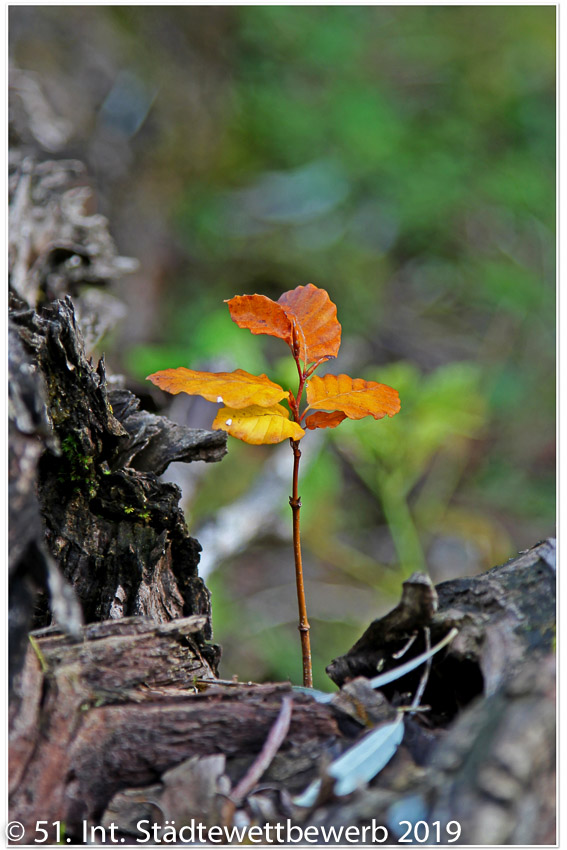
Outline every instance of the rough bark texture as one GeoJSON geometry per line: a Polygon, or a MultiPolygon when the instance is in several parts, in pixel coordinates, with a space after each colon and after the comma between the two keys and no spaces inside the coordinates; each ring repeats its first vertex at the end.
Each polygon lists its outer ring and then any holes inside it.
{"type": "MultiPolygon", "coordinates": [[[[551,650],[555,639],[555,542],[547,541],[502,566],[497,567],[480,576],[445,582],[434,588],[426,575],[416,574],[403,584],[402,601],[389,615],[372,623],[356,644],[343,656],[335,660],[326,668],[329,675],[339,687],[346,679],[361,676],[373,677],[378,669],[384,672],[400,663],[394,657],[413,635],[417,636],[410,655],[424,650],[422,627],[429,626],[432,642],[436,643],[455,626],[459,632],[439,661],[435,658],[424,700],[443,723],[455,716],[462,706],[479,694],[490,696],[498,690],[505,678],[514,674],[528,659],[544,655],[551,650]],[[443,685],[440,691],[438,676],[443,685]]],[[[395,697],[398,684],[384,687],[385,694],[395,697]]],[[[417,687],[419,671],[403,683],[417,687]]]]}
{"type": "MultiPolygon", "coordinates": [[[[81,285],[103,285],[106,276],[119,274],[132,265],[117,256],[102,216],[86,216],[82,211],[85,193],[72,185],[82,170],[76,163],[33,163],[28,159],[17,163],[11,176],[10,425],[10,590],[11,676],[21,666],[23,644],[38,590],[48,589],[51,597],[51,612],[44,598],[35,614],[35,625],[49,622],[52,613],[63,626],[77,633],[81,623],[140,614],[160,622],[195,614],[203,614],[202,642],[211,637],[209,593],[197,573],[200,545],[189,535],[179,505],[180,491],[156,478],[173,461],[219,461],[226,451],[226,434],[184,428],[138,408],[139,401],[125,389],[109,387],[102,358],[96,365],[88,358],[72,298],[45,301],[65,289],[78,292],[81,285]]],[[[85,294],[80,302],[92,343],[110,322],[108,315],[102,327],[85,294]]],[[[214,667],[219,648],[204,649],[214,667]]]]}
{"type": "MultiPolygon", "coordinates": [[[[415,690],[421,671],[410,673],[375,694],[362,678],[347,682],[332,703],[320,704],[306,694],[294,692],[291,730],[254,793],[241,805],[240,817],[327,827],[366,826],[373,820],[386,826],[393,842],[405,832],[400,821],[460,822],[460,844],[550,843],[554,840],[555,671],[553,641],[555,575],[552,545],[548,542],[481,576],[432,587],[424,577],[412,576],[398,609],[373,624],[356,646],[361,664],[369,634],[368,657],[379,650],[392,668],[422,650],[419,636],[401,660],[391,656],[410,635],[423,630],[422,606],[400,616],[416,585],[426,588],[432,633],[457,625],[460,634],[434,660],[423,702],[433,710],[405,720],[405,737],[394,758],[372,783],[347,797],[335,799],[328,781],[312,810],[293,806],[289,795],[300,790],[372,723],[386,722],[415,690]],[[392,639],[380,646],[374,636],[387,634],[392,639]]],[[[69,837],[80,839],[82,822],[115,824],[121,836],[134,838],[137,821],[222,824],[226,796],[254,760],[275,721],[288,684],[248,685],[216,681],[199,640],[206,616],[195,616],[159,625],[138,617],[84,626],[79,640],[51,627],[35,633],[12,702],[10,781],[11,815],[33,832],[36,816],[66,822],[69,837]]]]}
{"type": "MultiPolygon", "coordinates": [[[[40,810],[46,819],[64,820],[71,835],[78,835],[83,818],[96,824],[116,791],[151,784],[169,769],[190,757],[222,752],[228,759],[246,758],[258,751],[276,716],[282,695],[290,690],[290,685],[231,688],[213,684],[213,672],[201,651],[198,640],[207,618],[194,616],[158,626],[150,620],[138,617],[84,627],[81,642],[49,629],[36,633],[19,685],[16,735],[12,742],[10,788],[14,816],[31,829],[40,810]]],[[[286,744],[288,749],[331,738],[337,730],[331,716],[302,695],[296,701],[293,720],[286,744]]]]}
{"type": "Polygon", "coordinates": [[[172,460],[204,459],[219,460],[225,452],[225,440],[219,432],[194,431],[162,421],[155,415],[137,411],[137,399],[125,391],[108,392],[103,360],[95,368],[87,360],[70,297],[44,307],[40,312],[23,308],[13,302],[10,316],[13,326],[44,382],[47,414],[52,424],[54,444],[43,453],[38,465],[38,489],[48,545],[78,595],[86,621],[136,614],[149,614],[161,621],[191,613],[208,613],[209,597],[197,575],[198,545],[188,534],[178,503],[179,489],[160,483],[154,473],[145,471],[152,462],[161,473],[172,460]]]}
{"type": "MultiPolygon", "coordinates": [[[[432,710],[407,726],[403,745],[373,787],[338,811],[333,806],[315,813],[313,824],[364,823],[377,810],[393,835],[404,833],[396,825],[403,820],[447,823],[455,819],[463,828],[458,842],[473,845],[494,844],[543,844],[555,842],[555,540],[549,540],[480,576],[445,582],[433,588],[425,576],[416,574],[405,584],[401,604],[384,618],[373,622],[351,650],[328,666],[328,672],[337,683],[352,675],[376,675],[376,663],[384,672],[402,662],[392,658],[416,631],[429,626],[433,644],[455,626],[460,630],[448,648],[434,658],[422,702],[432,710]],[[402,755],[407,747],[414,764],[402,755]]],[[[399,703],[404,692],[414,693],[420,674],[418,670],[381,689],[392,702],[399,703]]],[[[422,638],[418,636],[407,655],[413,656],[423,650],[422,638]]]]}

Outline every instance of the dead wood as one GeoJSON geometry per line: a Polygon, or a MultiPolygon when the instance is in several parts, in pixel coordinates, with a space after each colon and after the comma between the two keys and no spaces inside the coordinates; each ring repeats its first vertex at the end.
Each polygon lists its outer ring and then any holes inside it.
{"type": "MultiPolygon", "coordinates": [[[[460,634],[435,658],[422,702],[432,710],[408,722],[402,747],[371,788],[340,805],[322,806],[307,821],[317,826],[366,825],[374,817],[386,825],[395,839],[404,834],[399,821],[447,824],[452,819],[461,825],[459,844],[543,844],[555,842],[555,758],[556,736],[555,677],[555,625],[556,607],[555,540],[548,540],[506,563],[479,576],[445,582],[433,588],[424,576],[414,576],[405,584],[401,604],[387,616],[372,623],[353,648],[326,668],[335,681],[342,682],[354,675],[376,676],[378,666],[385,672],[423,650],[422,625],[429,624],[434,642],[456,625],[460,634]],[[415,633],[417,637],[401,660],[393,658],[415,633]]],[[[415,671],[380,689],[396,705],[415,691],[421,671],[415,671]]]]}
{"type": "MultiPolygon", "coordinates": [[[[401,659],[406,660],[424,650],[423,626],[429,626],[433,644],[440,640],[455,626],[459,634],[441,655],[434,658],[430,680],[423,699],[441,723],[445,723],[476,696],[488,696],[496,692],[506,678],[514,674],[528,658],[544,656],[553,649],[555,637],[556,605],[555,540],[546,541],[507,563],[478,576],[445,582],[434,588],[427,575],[416,574],[404,583],[401,602],[391,613],[372,623],[357,642],[345,655],[333,660],[326,670],[337,685],[357,676],[371,677],[395,667],[401,662],[397,656],[412,636],[416,636],[411,648],[401,659]]],[[[417,671],[382,690],[392,700],[403,689],[414,690],[421,674],[417,671]]]]}
{"type": "MultiPolygon", "coordinates": [[[[226,687],[214,683],[213,673],[197,642],[207,617],[194,616],[159,625],[139,617],[85,626],[79,641],[50,629],[35,633],[22,674],[18,679],[18,709],[13,718],[10,770],[11,805],[13,816],[31,829],[38,817],[65,821],[70,835],[78,835],[82,819],[97,823],[116,791],[155,783],[167,771],[191,757],[223,753],[228,762],[227,773],[232,774],[230,762],[235,762],[236,772],[260,750],[280,710],[282,698],[291,692],[290,684],[226,687]]],[[[338,732],[331,712],[301,694],[295,694],[290,728],[284,744],[291,760],[306,747],[332,742],[338,732]]]]}
{"type": "MultiPolygon", "coordinates": [[[[555,739],[554,669],[552,633],[554,572],[550,563],[553,548],[547,543],[480,577],[449,582],[429,590],[441,600],[432,620],[440,630],[458,622],[460,635],[435,658],[424,700],[433,710],[405,720],[405,738],[393,759],[370,786],[337,800],[329,787],[312,811],[293,806],[290,795],[299,791],[371,723],[392,717],[393,708],[411,697],[421,671],[401,678],[378,693],[365,693],[364,679],[346,683],[334,704],[319,704],[306,694],[294,692],[290,731],[258,785],[237,812],[241,817],[324,826],[384,824],[395,841],[401,836],[400,821],[460,822],[460,844],[551,842],[554,828],[553,791],[555,739]],[[489,636],[493,627],[499,636],[507,628],[510,666],[505,670],[489,636]],[[539,587],[537,627],[530,628],[524,594],[534,592],[539,587]]],[[[17,688],[11,735],[11,816],[32,828],[40,809],[48,819],[65,821],[71,837],[79,836],[81,822],[116,824],[122,835],[133,837],[138,820],[219,823],[227,796],[247,772],[269,735],[290,685],[218,685],[198,641],[204,618],[192,617],[158,625],[140,617],[84,626],[80,641],[51,629],[35,632],[17,688]]],[[[419,636],[404,656],[419,652],[419,636]]],[[[391,624],[400,613],[383,618],[391,624]]],[[[402,641],[400,635],[383,653],[402,641]]]]}
{"type": "MultiPolygon", "coordinates": [[[[39,162],[14,156],[10,178],[10,527],[10,680],[21,666],[29,625],[49,624],[53,615],[59,624],[78,635],[81,623],[140,614],[161,622],[195,614],[204,614],[201,642],[211,637],[209,594],[197,571],[200,546],[189,534],[179,505],[180,491],[173,485],[160,482],[157,477],[172,461],[219,461],[226,452],[226,434],[190,429],[140,409],[138,399],[124,388],[109,386],[103,358],[94,364],[88,354],[74,303],[66,292],[75,293],[90,346],[118,316],[88,295],[134,266],[118,256],[103,217],[83,211],[91,190],[78,184],[86,179],[80,162],[39,162]]],[[[218,647],[204,648],[213,667],[218,659],[218,647]]]]}

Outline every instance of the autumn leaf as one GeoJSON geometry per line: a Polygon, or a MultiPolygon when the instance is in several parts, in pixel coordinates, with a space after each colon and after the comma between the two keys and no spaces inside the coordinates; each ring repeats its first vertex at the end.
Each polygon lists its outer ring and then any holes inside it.
{"type": "Polygon", "coordinates": [[[321,411],[318,411],[305,418],[304,426],[306,429],[313,430],[319,428],[335,428],[346,418],[346,414],[341,411],[337,411],[329,413],[321,411]]]}
{"type": "Polygon", "coordinates": [[[278,304],[282,305],[286,312],[294,321],[297,331],[297,338],[299,345],[299,357],[306,364],[330,359],[337,356],[341,341],[341,326],[337,319],[337,307],[331,300],[326,290],[309,283],[305,286],[298,286],[293,290],[283,293],[278,300],[278,304]]]}
{"type": "Polygon", "coordinates": [[[399,393],[391,387],[376,382],[357,379],[342,374],[337,376],[333,375],[326,375],[322,377],[313,376],[307,384],[307,400],[309,408],[318,410],[341,411],[349,418],[357,420],[369,415],[379,419],[387,415],[392,418],[400,409],[399,393]]]}
{"type": "Polygon", "coordinates": [[[298,441],[304,436],[305,432],[297,423],[289,419],[289,412],[281,405],[277,404],[271,407],[262,407],[254,405],[241,409],[222,408],[218,413],[211,428],[227,431],[230,435],[250,444],[258,445],[278,443],[288,438],[298,441]]]}
{"type": "Polygon", "coordinates": [[[241,409],[253,404],[263,407],[271,407],[289,394],[281,387],[273,382],[264,374],[256,376],[240,369],[230,372],[208,373],[180,367],[154,373],[147,378],[160,388],[174,394],[184,392],[190,395],[199,395],[209,401],[227,404],[232,408],[241,409]]]}
{"type": "Polygon", "coordinates": [[[337,309],[325,289],[309,284],[284,293],[276,302],[264,295],[253,295],[237,296],[227,301],[232,320],[240,327],[248,329],[255,334],[267,334],[284,340],[294,353],[294,342],[299,357],[305,364],[324,361],[336,357],[340,347],[341,337],[341,326],[337,319],[337,309]]]}
{"type": "Polygon", "coordinates": [[[232,320],[240,327],[250,330],[254,334],[264,334],[283,339],[288,345],[292,346],[292,323],[283,307],[266,296],[255,294],[253,295],[236,296],[226,301],[228,305],[232,320]]]}

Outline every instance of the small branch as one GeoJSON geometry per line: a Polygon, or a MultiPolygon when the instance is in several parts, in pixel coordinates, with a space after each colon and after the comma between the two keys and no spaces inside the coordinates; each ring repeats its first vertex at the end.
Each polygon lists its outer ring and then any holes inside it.
{"type": "Polygon", "coordinates": [[[302,417],[299,411],[304,388],[307,379],[306,374],[302,372],[299,360],[297,358],[296,363],[299,374],[299,385],[297,395],[295,400],[294,417],[296,422],[300,423],[302,417]]]}
{"type": "Polygon", "coordinates": [[[409,639],[405,645],[399,651],[392,654],[392,658],[397,659],[401,658],[409,649],[413,644],[416,639],[418,632],[417,634],[417,630],[409,639]]]}
{"type": "Polygon", "coordinates": [[[265,741],[260,753],[247,772],[230,794],[231,801],[237,806],[241,804],[253,789],[271,763],[286,737],[289,730],[292,712],[292,697],[286,694],[282,701],[280,712],[265,741]]]}
{"type": "MultiPolygon", "coordinates": [[[[294,456],[292,495],[289,500],[293,518],[293,542],[297,592],[299,613],[299,627],[302,650],[303,676],[303,687],[312,687],[312,667],[309,632],[310,628],[307,616],[300,539],[300,514],[301,502],[298,492],[298,485],[299,463],[301,456],[299,441],[289,440],[294,456]]],[[[306,372],[302,370],[298,356],[294,348],[294,356],[299,376],[299,383],[297,395],[294,399],[290,392],[290,405],[296,423],[301,424],[301,418],[299,410],[306,379],[306,372]]]]}
{"type": "Polygon", "coordinates": [[[228,680],[216,678],[212,679],[204,679],[198,678],[194,680],[195,685],[217,686],[234,687],[242,688],[244,686],[249,687],[260,686],[260,683],[249,681],[228,680]]]}
{"type": "MultiPolygon", "coordinates": [[[[418,709],[426,686],[429,678],[432,664],[432,656],[430,656],[427,661],[418,687],[411,705],[411,709],[414,711],[418,709]]],[[[431,649],[430,630],[428,626],[424,626],[424,630],[426,647],[426,653],[431,649]]]]}

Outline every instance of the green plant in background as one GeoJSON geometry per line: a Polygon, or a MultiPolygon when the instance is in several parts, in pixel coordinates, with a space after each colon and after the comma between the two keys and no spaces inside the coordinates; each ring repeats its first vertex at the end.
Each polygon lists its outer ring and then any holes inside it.
{"type": "Polygon", "coordinates": [[[346,456],[358,475],[376,495],[382,507],[392,537],[403,578],[415,570],[428,571],[422,541],[438,528],[457,487],[460,463],[453,467],[449,475],[429,476],[412,511],[409,505],[410,495],[430,469],[434,457],[442,450],[444,454],[466,457],[468,442],[481,434],[486,424],[486,406],[480,391],[480,372],[474,364],[458,363],[441,368],[429,376],[423,376],[417,368],[406,362],[381,370],[388,380],[394,382],[407,402],[406,415],[393,422],[377,439],[363,421],[359,429],[345,429],[344,440],[335,442],[338,450],[346,456]]]}
{"type": "MultiPolygon", "coordinates": [[[[174,131],[168,129],[162,161],[186,162],[186,177],[171,195],[171,212],[181,241],[191,246],[191,270],[169,278],[160,324],[179,348],[162,357],[154,345],[151,363],[138,345],[127,361],[139,377],[167,363],[215,361],[222,353],[222,333],[205,335],[190,316],[216,314],[220,292],[255,287],[269,295],[316,274],[330,281],[343,300],[342,323],[347,344],[356,339],[355,367],[360,371],[375,363],[410,361],[427,373],[453,362],[474,362],[482,372],[479,390],[486,404],[487,438],[483,465],[459,486],[480,506],[503,515],[516,548],[552,530],[554,515],[554,424],[555,16],[553,7],[457,7],[431,7],[283,7],[239,8],[230,22],[230,73],[218,94],[224,109],[206,115],[214,142],[205,158],[179,128],[178,146],[173,150],[174,131]],[[538,396],[537,412],[524,399],[538,396]]],[[[152,29],[151,11],[123,11],[121,24],[140,36],[152,29]]],[[[189,33],[195,31],[196,21],[189,11],[176,22],[189,33]]],[[[173,126],[167,101],[155,104],[168,128],[173,126]]],[[[255,355],[251,348],[232,360],[245,369],[255,355]]],[[[172,77],[179,71],[154,42],[151,50],[169,65],[172,77]]],[[[270,365],[272,350],[267,348],[265,369],[270,365]]],[[[232,337],[223,351],[232,351],[232,337]]]]}
{"type": "Polygon", "coordinates": [[[281,339],[290,347],[299,378],[297,394],[270,381],[265,374],[257,376],[240,369],[230,373],[201,372],[181,367],[158,372],[147,377],[156,385],[172,393],[183,392],[227,405],[219,410],[212,425],[251,445],[275,444],[289,438],[293,456],[292,494],[289,500],[293,518],[293,543],[303,667],[303,685],[310,688],[313,684],[310,631],[306,605],[300,535],[299,462],[302,454],[299,445],[307,430],[335,428],[346,419],[357,420],[372,416],[375,420],[393,416],[401,409],[397,391],[381,383],[351,378],[345,374],[314,376],[316,369],[324,362],[336,358],[341,343],[341,326],[337,319],[337,310],[326,291],[309,284],[282,294],[277,302],[263,295],[237,296],[228,301],[231,318],[239,327],[248,329],[254,334],[262,334],[281,339]],[[304,390],[308,405],[302,407],[304,390]],[[285,397],[288,409],[281,404],[285,397]]]}

